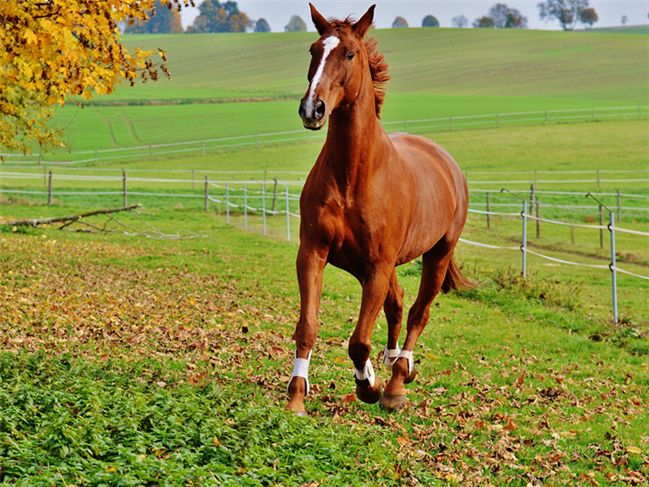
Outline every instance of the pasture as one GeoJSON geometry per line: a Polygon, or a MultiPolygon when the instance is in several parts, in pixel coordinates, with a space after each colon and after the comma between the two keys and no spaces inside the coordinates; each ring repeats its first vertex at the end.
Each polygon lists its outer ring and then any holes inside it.
{"type": "MultiPolygon", "coordinates": [[[[386,122],[439,117],[562,109],[585,109],[627,106],[646,106],[649,102],[646,85],[649,68],[646,62],[646,35],[637,34],[621,35],[603,32],[573,33],[538,31],[503,32],[454,29],[409,29],[405,32],[386,29],[373,32],[390,66],[391,79],[383,118],[386,122]]],[[[66,151],[74,151],[121,147],[300,129],[296,102],[306,90],[307,48],[314,39],[313,33],[300,34],[127,36],[127,44],[153,50],[161,46],[168,51],[172,79],[119,88],[113,96],[99,98],[85,109],[71,104],[57,111],[54,124],[65,131],[66,151]]]]}
{"type": "MultiPolygon", "coordinates": [[[[47,207],[44,194],[0,194],[0,223],[19,218],[63,215],[122,203],[120,174],[158,180],[129,182],[129,191],[194,195],[190,198],[129,195],[129,203],[143,203],[142,210],[63,229],[0,226],[0,481],[22,484],[115,485],[162,484],[219,485],[477,484],[643,484],[648,477],[649,330],[648,281],[619,275],[621,323],[612,325],[609,271],[558,266],[530,255],[528,279],[520,279],[520,252],[459,245],[457,255],[464,272],[478,284],[473,290],[438,296],[415,354],[420,374],[409,387],[409,407],[395,415],[357,401],[346,344],[357,317],[361,289],[352,277],[329,266],[325,274],[320,334],[313,353],[308,418],[296,418],[283,410],[294,347],[291,337],[300,309],[294,269],[298,222],[293,218],[292,241],[285,242],[283,216],[268,217],[268,238],[261,237],[261,217],[250,215],[244,232],[242,211],[234,209],[226,226],[223,206],[211,201],[209,212],[202,211],[202,180],[245,180],[252,190],[278,176],[296,194],[323,141],[320,134],[307,140],[59,166],[3,162],[0,189],[44,192],[48,169],[54,172],[54,202],[47,207]],[[70,180],[64,176],[117,175],[116,181],[70,180]],[[78,194],[109,190],[113,195],[78,194]]],[[[649,102],[646,36],[640,34],[432,29],[376,30],[375,35],[392,68],[384,121],[520,111],[645,106],[649,102]]],[[[296,102],[306,87],[307,46],[314,34],[134,36],[127,43],[167,49],[174,79],[126,89],[83,109],[66,105],[55,116],[71,151],[104,149],[300,128],[296,102]]],[[[518,211],[527,193],[499,194],[501,188],[526,192],[536,176],[538,190],[576,192],[563,195],[541,195],[544,216],[580,223],[596,223],[596,210],[573,207],[596,203],[583,197],[587,191],[624,192],[623,206],[647,208],[649,125],[645,114],[628,120],[529,124],[456,130],[420,130],[450,150],[469,178],[472,208],[483,209],[486,188],[501,211],[518,211]]],[[[608,242],[600,249],[597,231],[544,225],[538,241],[530,224],[530,246],[547,254],[587,263],[608,262],[608,242]]],[[[483,215],[470,214],[464,238],[508,247],[520,243],[520,219],[494,216],[488,229],[483,215]]],[[[648,275],[649,255],[646,236],[621,235],[618,245],[621,266],[648,275]]],[[[416,261],[398,269],[407,307],[416,295],[421,267],[416,261]]],[[[628,211],[619,225],[646,232],[649,213],[628,211]]],[[[373,358],[383,347],[387,324],[382,313],[375,328],[373,358]]],[[[213,197],[223,198],[223,185],[209,188],[213,197]]],[[[614,208],[615,196],[604,196],[604,203],[614,208]]]]}

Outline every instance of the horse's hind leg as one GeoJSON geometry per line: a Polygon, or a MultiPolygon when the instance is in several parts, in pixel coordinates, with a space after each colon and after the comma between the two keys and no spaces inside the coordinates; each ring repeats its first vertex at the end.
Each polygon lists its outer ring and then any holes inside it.
{"type": "Polygon", "coordinates": [[[383,363],[391,368],[399,353],[398,341],[401,329],[403,312],[403,298],[404,292],[397,280],[396,267],[392,273],[387,296],[384,305],[384,310],[388,325],[388,329],[387,344],[383,352],[383,363]]]}
{"type": "Polygon", "coordinates": [[[455,241],[450,242],[444,238],[431,249],[423,255],[423,262],[422,277],[418,294],[415,302],[409,311],[407,323],[407,333],[403,348],[392,368],[392,375],[381,398],[381,404],[385,409],[393,410],[402,408],[406,403],[406,391],[403,385],[414,378],[414,369],[412,359],[412,352],[417,341],[428,321],[431,303],[440,291],[442,287],[449,263],[452,257],[455,241]]]}

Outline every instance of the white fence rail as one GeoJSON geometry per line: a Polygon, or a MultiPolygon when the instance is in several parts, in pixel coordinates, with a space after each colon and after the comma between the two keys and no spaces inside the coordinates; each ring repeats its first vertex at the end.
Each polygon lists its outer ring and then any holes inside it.
{"type": "MultiPolygon", "coordinates": [[[[260,147],[264,145],[314,140],[320,140],[325,137],[324,133],[314,133],[302,129],[298,130],[258,133],[205,139],[143,145],[137,146],[71,151],[50,155],[36,154],[28,156],[12,153],[0,154],[9,163],[29,164],[70,165],[134,159],[150,159],[160,156],[189,153],[204,155],[214,151],[245,147],[260,147]]],[[[422,133],[481,128],[497,128],[515,125],[522,125],[645,118],[649,116],[649,106],[598,107],[596,108],[550,110],[439,117],[433,118],[393,121],[382,121],[387,130],[401,130],[412,133],[422,133]]]]}
{"type": "MultiPolygon", "coordinates": [[[[533,205],[528,209],[528,200],[523,200],[522,212],[498,212],[490,209],[497,205],[486,200],[487,210],[471,208],[469,213],[486,216],[488,227],[491,216],[522,218],[521,246],[503,246],[460,238],[463,243],[488,249],[516,250],[521,252],[521,274],[526,277],[529,255],[564,265],[602,270],[611,270],[613,321],[618,322],[617,294],[617,273],[644,280],[649,280],[648,276],[620,268],[616,262],[616,234],[623,233],[639,237],[649,237],[649,232],[633,229],[617,227],[615,221],[615,211],[609,211],[609,223],[605,226],[601,220],[603,205],[589,207],[600,210],[600,224],[577,223],[542,217],[538,213],[538,205],[534,214],[533,205]],[[591,264],[554,257],[529,248],[527,232],[529,220],[537,224],[537,239],[540,223],[596,230],[600,232],[600,247],[602,244],[604,231],[610,232],[610,262],[606,264],[591,264]]],[[[0,189],[0,193],[37,196],[47,196],[48,204],[52,203],[53,196],[82,195],[119,196],[123,197],[123,205],[127,206],[129,196],[161,198],[179,198],[202,199],[205,211],[209,210],[210,204],[222,204],[228,225],[232,223],[233,210],[243,217],[243,227],[249,229],[249,215],[261,215],[263,235],[268,235],[268,217],[284,216],[286,240],[290,241],[292,233],[291,219],[300,217],[296,208],[299,194],[290,192],[290,182],[271,181],[274,190],[268,191],[264,183],[244,181],[210,181],[206,175],[203,180],[151,178],[130,178],[139,183],[176,183],[203,184],[202,192],[194,193],[133,191],[128,189],[126,173],[119,177],[113,176],[69,175],[56,177],[66,181],[110,182],[123,184],[121,191],[52,191],[52,176],[50,171],[47,190],[15,189],[0,189]]],[[[544,194],[573,195],[583,196],[583,193],[545,191],[544,194]]],[[[649,199],[649,195],[629,193],[625,196],[649,199]]],[[[520,206],[520,203],[499,203],[500,207],[520,206]]],[[[619,202],[620,193],[601,193],[601,195],[617,196],[619,202]]],[[[10,177],[14,173],[0,173],[0,177],[10,177]]],[[[618,207],[617,211],[626,211],[630,208],[618,207]]],[[[15,177],[24,178],[25,174],[19,173],[15,177]]],[[[573,208],[569,205],[556,205],[565,208],[573,208]]],[[[41,178],[41,174],[31,176],[41,178]]],[[[526,196],[526,192],[517,192],[526,196]]],[[[533,203],[535,196],[532,191],[533,203]]]]}

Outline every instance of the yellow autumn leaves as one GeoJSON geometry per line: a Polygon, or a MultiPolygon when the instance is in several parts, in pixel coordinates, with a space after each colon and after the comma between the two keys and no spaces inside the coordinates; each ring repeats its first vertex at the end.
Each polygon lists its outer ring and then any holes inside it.
{"type": "MultiPolygon", "coordinates": [[[[3,0],[0,4],[0,152],[15,150],[27,152],[36,144],[44,146],[60,144],[58,134],[47,126],[53,105],[62,104],[71,97],[81,96],[86,99],[112,92],[116,84],[125,79],[133,84],[137,78],[158,79],[159,72],[166,73],[164,56],[159,54],[159,62],[153,62],[152,52],[137,50],[131,53],[122,45],[118,25],[128,19],[146,19],[152,11],[154,0],[15,0],[3,0]]],[[[191,5],[193,0],[162,0],[164,4],[191,5]]]]}

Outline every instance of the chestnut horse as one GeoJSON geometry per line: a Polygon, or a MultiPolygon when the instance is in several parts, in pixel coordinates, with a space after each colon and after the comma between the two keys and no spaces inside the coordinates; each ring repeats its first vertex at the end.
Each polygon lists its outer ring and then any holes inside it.
{"type": "Polygon", "coordinates": [[[402,133],[386,134],[379,119],[384,96],[383,83],[388,80],[387,66],[373,39],[363,39],[373,22],[374,5],[355,24],[348,19],[328,21],[310,3],[312,19],[321,37],[310,46],[311,61],[308,73],[309,86],[298,110],[305,128],[317,131],[330,119],[326,141],[302,191],[300,203],[301,212],[300,243],[297,259],[297,270],[301,302],[300,316],[294,336],[297,348],[292,376],[288,386],[289,400],[287,408],[301,415],[305,414],[304,397],[309,392],[308,371],[310,356],[318,331],[318,314],[325,265],[330,263],[352,274],[362,284],[362,300],[357,325],[349,341],[348,353],[355,367],[356,393],[360,400],[370,403],[378,402],[389,411],[406,405],[405,384],[414,378],[413,349],[428,320],[431,302],[440,291],[446,292],[468,284],[453,260],[453,253],[466,219],[468,204],[467,186],[461,170],[445,150],[426,138],[402,133]],[[402,319],[403,290],[397,281],[396,266],[409,262],[423,255],[423,269],[418,295],[408,315],[406,337],[401,351],[398,345],[402,319]],[[393,370],[385,389],[375,374],[370,357],[371,339],[376,319],[383,306],[388,323],[388,335],[382,361],[393,370]]]}

